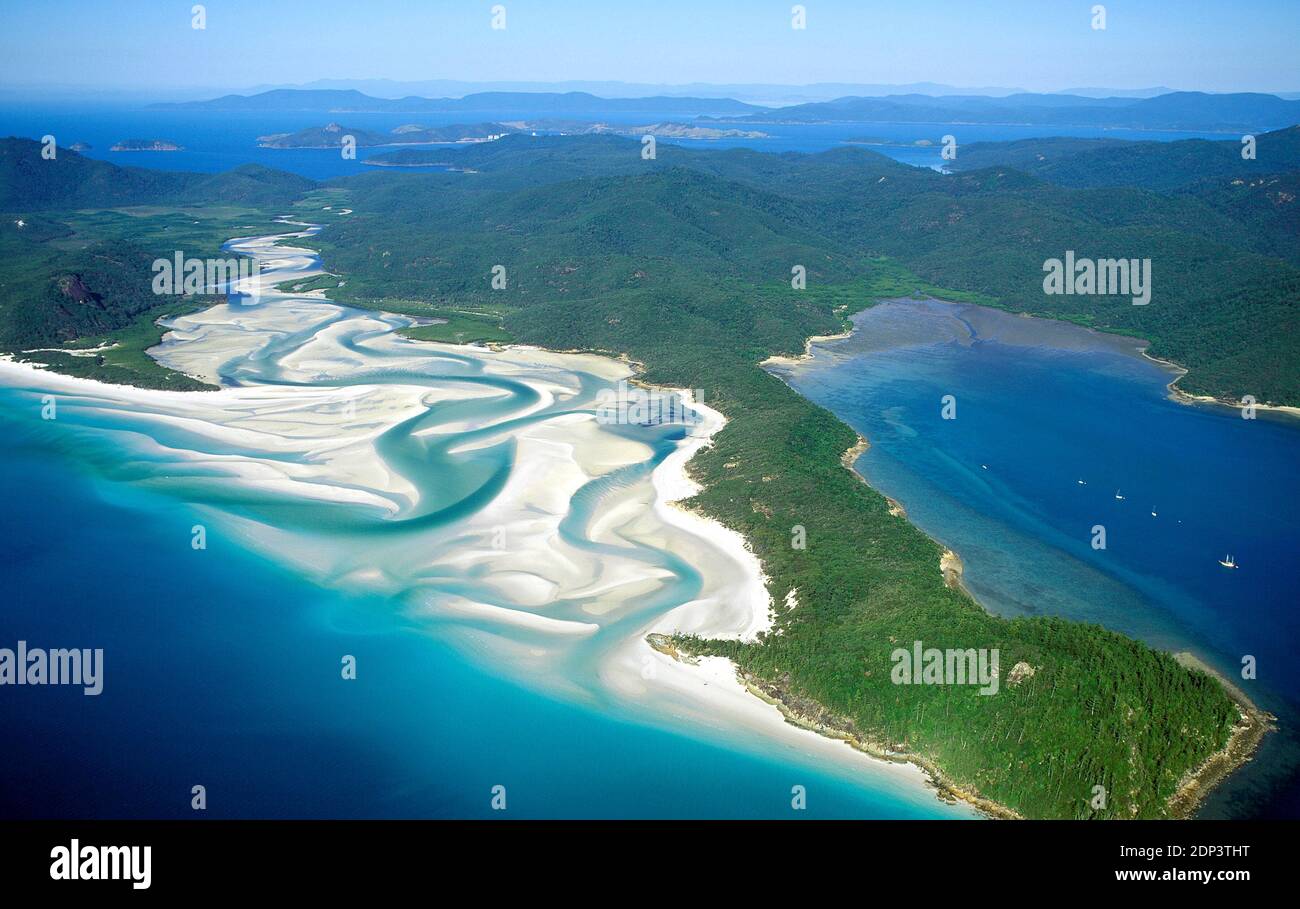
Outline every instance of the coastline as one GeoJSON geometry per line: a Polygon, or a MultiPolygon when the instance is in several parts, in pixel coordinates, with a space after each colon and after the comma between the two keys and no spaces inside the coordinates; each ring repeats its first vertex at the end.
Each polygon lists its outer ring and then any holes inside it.
{"type": "MultiPolygon", "coordinates": [[[[909,764],[883,760],[787,722],[778,710],[749,694],[730,666],[664,668],[652,679],[645,676],[646,658],[660,659],[645,638],[659,629],[752,640],[773,627],[772,603],[763,569],[744,536],[694,508],[688,500],[701,489],[686,465],[727,423],[725,415],[695,400],[690,390],[667,389],[704,417],[652,472],[589,530],[599,544],[632,540],[665,549],[695,567],[702,587],[692,598],[620,631],[595,667],[601,687],[619,694],[638,719],[680,731],[687,718],[692,736],[770,759],[832,770],[864,790],[930,815],[951,816],[955,810],[935,803],[924,773],[909,764]]],[[[376,433],[422,412],[423,391],[360,384],[343,393],[337,388],[225,387],[213,393],[177,393],[116,386],[39,369],[28,363],[0,369],[0,381],[108,402],[127,401],[160,424],[183,425],[228,445],[268,446],[280,455],[297,450],[316,451],[314,470],[286,465],[253,453],[223,461],[228,483],[279,492],[287,499],[302,501],[305,494],[333,505],[365,505],[396,517],[421,502],[422,491],[379,469],[372,456],[376,433]],[[349,401],[357,417],[344,418],[349,401]],[[343,434],[343,420],[355,428],[343,434]]],[[[520,466],[496,502],[468,530],[503,527],[526,548],[496,567],[497,555],[483,546],[444,555],[453,563],[503,568],[499,589],[521,605],[518,609],[479,607],[465,598],[441,602],[411,601],[415,614],[448,623],[450,637],[461,639],[454,625],[467,621],[533,640],[527,647],[502,642],[513,669],[496,660],[481,660],[496,672],[565,697],[588,700],[586,676],[545,678],[551,657],[593,639],[604,623],[602,609],[639,594],[647,583],[611,565],[593,582],[563,574],[536,535],[539,515],[527,514],[528,524],[514,522],[519,503],[543,508],[552,527],[562,518],[565,489],[582,485],[602,471],[646,456],[598,437],[595,421],[572,416],[552,431],[544,425],[521,434],[520,466]],[[588,610],[555,611],[549,580],[602,598],[588,610]]],[[[331,551],[304,552],[288,534],[227,519],[214,512],[210,517],[244,545],[270,554],[314,583],[348,589],[400,591],[404,566],[382,557],[371,569],[347,568],[331,551]]],[[[177,321],[163,343],[149,352],[166,367],[216,376],[216,366],[244,343],[247,313],[225,304],[177,321]]],[[[330,328],[333,311],[351,310],[319,293],[266,295],[278,305],[260,310],[254,340],[270,332],[290,333],[321,325],[312,348],[304,347],[287,363],[313,376],[338,353],[338,328],[330,328]]],[[[515,372],[544,363],[656,388],[636,378],[642,367],[628,358],[589,351],[555,352],[528,344],[509,344],[483,357],[515,372]]],[[[293,246],[292,234],[230,241],[229,247],[241,255],[309,256],[311,252],[293,246]]],[[[382,313],[347,315],[354,324],[394,327],[382,313]]],[[[529,380],[545,405],[561,388],[529,380]]],[[[393,351],[418,342],[400,339],[393,351]]]]}
{"type": "MultiPolygon", "coordinates": [[[[1068,320],[1056,319],[1046,315],[976,303],[947,300],[926,294],[921,299],[954,307],[971,306],[990,311],[1081,330],[1109,339],[1133,342],[1128,345],[1120,344],[1134,354],[1176,375],[1167,384],[1168,398],[1182,404],[1213,404],[1240,411],[1244,405],[1240,402],[1219,396],[1191,393],[1182,389],[1177,385],[1191,370],[1176,361],[1155,356],[1149,352],[1151,343],[1146,337],[1122,331],[1081,325],[1068,320]]],[[[773,356],[759,364],[791,367],[810,359],[812,345],[823,341],[845,339],[853,334],[851,330],[841,334],[811,337],[805,347],[805,354],[798,356],[773,356]]],[[[1255,410],[1283,413],[1300,419],[1300,405],[1287,405],[1267,403],[1255,403],[1255,410]]],[[[890,296],[877,299],[871,304],[910,300],[905,297],[890,296]]],[[[859,310],[851,315],[857,315],[866,310],[859,310]]]]}
{"type": "MultiPolygon", "coordinates": [[[[680,728],[683,717],[694,714],[703,736],[771,757],[784,749],[849,771],[856,784],[892,793],[911,803],[928,803],[934,794],[924,772],[910,763],[879,759],[864,749],[844,749],[841,742],[787,722],[778,709],[755,698],[742,685],[729,661],[702,669],[669,662],[647,678],[647,658],[659,657],[647,642],[648,635],[665,632],[698,634],[749,641],[772,629],[774,618],[767,576],[744,536],[691,506],[690,499],[702,489],[690,474],[689,463],[728,422],[724,414],[696,400],[691,390],[643,382],[644,365],[620,352],[585,350],[553,350],[527,344],[513,343],[492,347],[496,354],[508,358],[576,358],[591,371],[612,379],[625,377],[639,388],[676,395],[704,418],[652,472],[649,485],[654,499],[644,503],[663,526],[679,532],[653,537],[659,545],[695,566],[702,576],[702,588],[696,597],[652,618],[642,627],[627,635],[599,664],[600,681],[635,705],[641,719],[652,713],[672,728],[680,728]]],[[[591,530],[600,539],[613,530],[646,540],[643,534],[611,520],[591,530]]],[[[248,255],[263,245],[255,240],[238,251],[248,255]]],[[[497,612],[487,617],[477,610],[470,615],[500,620],[513,617],[497,612]]],[[[577,636],[592,634],[597,626],[570,629],[577,636]]],[[[317,305],[343,306],[323,298],[317,305]]]]}
{"type": "MultiPolygon", "coordinates": [[[[764,567],[743,535],[689,504],[702,487],[690,474],[688,464],[728,423],[724,414],[694,399],[691,390],[642,382],[643,365],[625,356],[589,351],[561,352],[601,356],[633,370],[630,382],[647,389],[678,395],[705,418],[652,473],[653,511],[665,524],[683,532],[667,547],[692,563],[699,557],[699,547],[689,545],[694,536],[728,557],[733,576],[728,577],[728,567],[716,561],[698,565],[705,585],[699,596],[651,619],[624,640],[600,666],[601,680],[643,712],[662,717],[671,728],[680,728],[684,720],[713,737],[720,735],[730,744],[772,757],[775,746],[849,771],[856,782],[913,800],[935,798],[948,807],[963,805],[972,809],[972,816],[1012,816],[1008,810],[961,789],[923,758],[904,756],[853,735],[836,734],[800,718],[781,701],[766,695],[726,657],[680,660],[660,643],[682,634],[750,642],[774,629],[773,603],[764,567]],[[726,733],[736,731],[747,734],[744,742],[726,733]],[[743,577],[734,577],[735,566],[743,571],[743,577]]],[[[863,439],[845,456],[866,450],[867,441],[863,439]]]]}
{"type": "Polygon", "coordinates": [[[1201,672],[1217,680],[1237,706],[1241,717],[1223,748],[1207,757],[1201,766],[1185,775],[1169,802],[1171,816],[1177,819],[1191,818],[1214,788],[1251,760],[1266,735],[1276,729],[1277,717],[1259,708],[1242,691],[1219,672],[1188,650],[1173,654],[1179,664],[1189,669],[1201,672]]]}
{"type": "Polygon", "coordinates": [[[812,348],[814,344],[831,341],[847,339],[852,336],[854,328],[850,328],[844,331],[834,334],[809,336],[805,341],[803,353],[796,355],[774,355],[762,361],[758,364],[760,368],[770,366],[795,366],[813,358],[812,348]]]}
{"type": "MultiPolygon", "coordinates": [[[[1175,377],[1167,384],[1168,398],[1184,405],[1217,405],[1240,411],[1245,406],[1242,402],[1214,396],[1193,394],[1180,388],[1177,384],[1190,372],[1187,368],[1173,361],[1154,356],[1149,353],[1149,343],[1139,338],[1145,346],[1138,348],[1141,356],[1163,368],[1176,373],[1175,377]]],[[[1252,406],[1257,410],[1281,413],[1300,419],[1300,406],[1257,403],[1252,406]]]]}
{"type": "MultiPolygon", "coordinates": [[[[1208,674],[1217,681],[1239,709],[1240,719],[1222,748],[1208,756],[1200,766],[1186,773],[1166,804],[1170,818],[1190,818],[1216,786],[1252,759],[1267,733],[1276,728],[1276,717],[1260,708],[1213,668],[1188,651],[1172,654],[1181,665],[1208,674]]],[[[933,762],[921,755],[893,751],[856,733],[849,720],[834,717],[814,701],[812,714],[803,712],[796,699],[777,687],[751,678],[742,679],[750,693],[778,706],[789,723],[849,742],[854,747],[885,760],[907,760],[925,771],[940,792],[969,803],[988,816],[1001,819],[1021,819],[1016,811],[967,791],[950,781],[933,762]]],[[[1138,339],[1142,344],[1134,349],[1143,357],[1179,374],[1168,383],[1169,397],[1185,405],[1212,403],[1239,409],[1241,405],[1228,403],[1212,397],[1191,395],[1175,386],[1188,369],[1147,354],[1147,341],[1138,339]]],[[[936,539],[929,537],[941,548],[940,569],[948,586],[961,591],[982,609],[987,610],[962,582],[963,563],[959,554],[936,539]]],[[[844,333],[810,337],[801,356],[771,356],[759,365],[795,367],[814,358],[813,344],[849,338],[857,326],[844,333]]],[[[860,433],[857,442],[841,456],[841,463],[863,483],[868,481],[852,466],[871,445],[860,433]]],[[[880,492],[888,502],[891,515],[909,520],[903,504],[880,492]]],[[[1256,405],[1257,409],[1276,410],[1300,417],[1300,408],[1274,405],[1256,405]]],[[[949,305],[976,305],[930,298],[949,305]]],[[[679,653],[677,641],[667,644],[679,653]]]]}
{"type": "MultiPolygon", "coordinates": [[[[773,629],[772,601],[763,567],[744,536],[685,503],[701,489],[686,467],[697,451],[708,446],[727,422],[725,415],[694,400],[690,390],[651,385],[633,378],[637,385],[677,394],[705,416],[704,431],[692,434],[694,444],[683,444],[655,470],[656,506],[678,516],[667,521],[705,537],[740,560],[748,561],[763,590],[761,601],[756,596],[747,622],[737,623],[716,610],[700,608],[699,600],[681,605],[637,633],[637,644],[667,660],[676,671],[673,681],[684,684],[702,703],[727,714],[732,721],[744,721],[752,730],[812,747],[806,735],[833,745],[845,744],[877,771],[904,767],[921,775],[921,783],[940,803],[965,805],[982,817],[997,819],[1024,819],[1018,812],[959,785],[926,756],[895,748],[859,733],[850,722],[809,701],[801,705],[789,694],[746,673],[726,657],[699,657],[682,651],[674,636],[683,635],[750,641],[773,629]],[[768,715],[744,705],[745,698],[776,709],[768,715]]],[[[944,547],[939,567],[949,585],[961,587],[961,560],[953,551],[944,547]]],[[[852,466],[870,447],[870,442],[859,433],[856,443],[841,455],[841,464],[863,483],[867,482],[852,466]]],[[[808,338],[799,360],[811,359],[813,343],[848,338],[852,331],[808,338]]],[[[620,354],[619,359],[640,373],[643,366],[620,354]]],[[[774,357],[769,360],[796,362],[795,358],[774,357]]],[[[626,656],[622,661],[626,670],[634,664],[626,656]]],[[[828,752],[829,756],[842,761],[844,756],[828,752]]]]}
{"type": "Polygon", "coordinates": [[[800,702],[785,691],[739,670],[731,661],[721,657],[700,657],[686,650],[668,634],[652,633],[646,639],[650,647],[671,660],[686,666],[698,666],[705,660],[718,660],[726,664],[734,674],[737,683],[750,696],[777,709],[783,722],[795,729],[811,733],[828,741],[843,743],[876,763],[890,765],[907,765],[923,774],[927,785],[937,799],[946,803],[963,803],[985,817],[995,819],[1024,819],[1017,812],[962,787],[947,777],[935,763],[924,756],[892,747],[860,734],[847,719],[835,716],[813,701],[800,702]]]}
{"type": "MultiPolygon", "coordinates": [[[[702,659],[724,663],[743,691],[778,710],[782,723],[831,741],[841,742],[879,764],[908,764],[923,773],[928,785],[941,802],[962,802],[986,817],[996,819],[1024,819],[1018,812],[965,788],[947,776],[933,761],[925,756],[890,746],[860,733],[847,718],[835,716],[812,700],[800,701],[778,687],[761,681],[723,657],[701,658],[684,650],[673,636],[684,634],[721,639],[753,640],[754,635],[734,629],[711,615],[712,624],[691,623],[687,629],[677,615],[691,603],[666,615],[642,638],[647,646],[684,667],[701,667],[702,659]]],[[[759,570],[765,590],[768,579],[744,537],[713,519],[689,509],[672,498],[665,498],[664,503],[710,528],[715,540],[741,546],[759,570]]],[[[708,408],[711,427],[701,443],[692,447],[681,463],[681,474],[689,488],[680,490],[691,496],[700,488],[685,474],[685,465],[698,449],[707,446],[726,421],[721,414],[708,408]]],[[[971,595],[961,583],[962,564],[959,555],[944,546],[939,566],[947,584],[971,595]]],[[[870,447],[869,441],[859,434],[856,443],[841,455],[841,464],[863,483],[867,482],[852,466],[870,447]]],[[[694,681],[717,685],[721,681],[715,669],[713,673],[704,673],[694,681]]],[[[770,594],[766,599],[767,622],[762,631],[769,631],[772,625],[770,594]]],[[[822,336],[823,341],[849,336],[822,336]]],[[[907,520],[899,505],[899,516],[907,520]]],[[[686,452],[685,445],[674,454],[686,452]]],[[[755,617],[750,628],[758,624],[755,617]]],[[[669,466],[666,460],[660,470],[669,466]]]]}
{"type": "MultiPolygon", "coordinates": [[[[749,582],[756,582],[762,597],[739,598],[742,608],[726,615],[705,599],[697,599],[658,617],[652,628],[639,633],[634,638],[644,647],[666,654],[651,640],[661,633],[657,626],[668,625],[673,633],[697,633],[747,640],[771,628],[771,601],[762,567],[743,536],[684,503],[700,488],[689,475],[688,463],[727,422],[723,415],[694,401],[691,405],[706,415],[707,432],[692,433],[693,441],[684,442],[653,472],[654,508],[668,522],[718,546],[746,568],[749,582]]],[[[941,796],[965,803],[990,817],[1017,818],[1018,813],[953,784],[926,756],[897,751],[859,734],[841,719],[816,711],[777,687],[765,691],[759,682],[742,674],[726,660],[734,682],[750,698],[778,708],[768,712],[778,723],[830,742],[843,742],[875,763],[906,764],[926,775],[941,796]]],[[[1235,732],[1223,751],[1217,752],[1181,784],[1179,793],[1188,792],[1190,813],[1211,788],[1248,759],[1267,730],[1262,722],[1253,724],[1258,733],[1252,738],[1235,732]]],[[[939,567],[949,585],[960,585],[961,559],[955,552],[939,544],[942,554],[939,567]]],[[[702,703],[717,708],[717,685],[689,673],[685,674],[702,703]]],[[[850,332],[807,338],[804,354],[796,358],[778,356],[763,362],[797,362],[813,358],[813,343],[850,337],[850,332]]],[[[851,470],[854,460],[869,448],[869,442],[859,434],[857,442],[840,457],[845,467],[851,470]]],[[[545,349],[514,344],[503,346],[502,351],[518,352],[545,349]]],[[[904,508],[891,500],[891,511],[906,519],[904,508]]],[[[599,358],[613,364],[619,361],[602,352],[599,358]]],[[[672,389],[690,401],[689,390],[672,389]]],[[[174,402],[173,392],[155,392],[174,402]]],[[[733,717],[739,718],[745,711],[737,706],[733,717]]],[[[1250,705],[1257,716],[1266,716],[1250,705]]],[[[320,302],[342,307],[322,298],[320,302]]],[[[866,479],[853,471],[861,482],[866,479]]]]}
{"type": "MultiPolygon", "coordinates": [[[[717,562],[700,566],[707,580],[700,596],[658,616],[630,636],[601,669],[603,681],[644,708],[668,717],[674,727],[686,716],[716,734],[722,727],[747,731],[754,740],[774,744],[850,770],[855,780],[930,797],[949,805],[965,803],[981,814],[993,816],[1006,810],[962,791],[931,765],[902,757],[850,735],[832,734],[813,723],[800,721],[780,700],[764,695],[728,658],[717,657],[683,660],[661,644],[680,634],[751,642],[774,628],[773,604],[764,567],[743,535],[688,504],[702,487],[690,474],[688,465],[698,451],[708,447],[728,421],[722,413],[695,400],[691,390],[643,383],[635,376],[630,380],[641,387],[678,395],[705,419],[653,473],[654,512],[668,525],[684,531],[683,544],[698,536],[729,557],[731,563],[744,569],[744,579],[732,579],[719,590],[717,581],[728,581],[717,562]]],[[[640,373],[642,365],[622,355],[617,359],[640,373]]],[[[678,554],[689,559],[694,553],[685,545],[678,554]]],[[[771,754],[770,744],[758,753],[771,754]]]]}
{"type": "Polygon", "coordinates": [[[744,536],[685,504],[702,489],[690,475],[688,465],[698,451],[711,446],[713,438],[726,424],[726,418],[719,412],[696,400],[689,389],[660,389],[680,395],[685,404],[704,417],[704,421],[653,472],[651,480],[655,492],[654,511],[668,525],[706,540],[744,569],[745,578],[739,591],[732,584],[726,597],[742,606],[730,621],[698,600],[678,607],[664,617],[679,625],[688,619],[693,632],[751,642],[772,629],[774,622],[772,597],[768,588],[769,578],[744,536]]]}

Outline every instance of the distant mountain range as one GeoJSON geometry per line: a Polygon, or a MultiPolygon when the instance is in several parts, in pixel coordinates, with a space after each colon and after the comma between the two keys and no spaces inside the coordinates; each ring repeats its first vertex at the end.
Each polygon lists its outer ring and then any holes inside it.
{"type": "MultiPolygon", "coordinates": [[[[530,81],[472,81],[448,79],[414,80],[368,79],[320,79],[298,84],[124,87],[46,83],[11,83],[0,87],[0,102],[66,101],[120,103],[177,102],[200,101],[230,94],[250,96],[274,90],[335,90],[358,91],[379,99],[462,97],[483,92],[554,93],[582,92],[605,98],[687,97],[700,98],[726,98],[769,107],[828,101],[845,97],[880,97],[904,95],[1005,97],[1029,92],[1023,87],[991,86],[957,86],[927,81],[901,84],[826,82],[797,85],[773,83],[639,83],[619,81],[573,80],[554,82],[530,81]]],[[[1048,94],[1104,98],[1149,98],[1181,90],[1165,86],[1114,88],[1090,86],[1041,91],[1048,94]]],[[[1266,87],[1258,90],[1289,100],[1300,99],[1299,85],[1266,87]]]]}
{"type": "MultiPolygon", "coordinates": [[[[822,82],[797,85],[770,83],[715,83],[695,82],[678,84],[588,80],[573,80],[558,82],[515,81],[483,82],[445,79],[408,81],[381,79],[322,79],[302,84],[270,84],[250,87],[238,93],[249,95],[275,90],[356,90],[377,98],[395,99],[413,96],[456,98],[483,92],[552,93],[582,92],[606,98],[681,97],[712,98],[730,98],[764,106],[779,106],[832,100],[845,97],[881,97],[912,94],[935,96],[971,96],[1002,97],[1029,93],[1024,87],[994,86],[957,86],[927,81],[897,84],[838,82],[822,82]]],[[[1149,98],[1176,92],[1177,88],[1161,85],[1137,88],[1076,87],[1042,92],[1046,94],[1071,95],[1095,98],[1149,98]]],[[[1293,99],[1300,97],[1300,92],[1270,92],[1281,97],[1293,99]]],[[[191,94],[190,99],[202,96],[191,94]]],[[[207,96],[221,94],[214,91],[207,96]]]]}
{"type": "MultiPolygon", "coordinates": [[[[766,83],[710,83],[698,82],[679,84],[586,80],[554,82],[517,81],[483,82],[444,79],[419,81],[324,79],[298,85],[262,85],[246,89],[242,94],[254,94],[277,89],[317,90],[356,90],[378,98],[429,97],[461,97],[482,92],[555,93],[582,92],[606,98],[684,97],[707,98],[729,98],[766,106],[822,101],[851,95],[878,96],[912,93],[935,95],[975,95],[998,96],[1023,93],[1026,89],[1015,87],[961,87],[931,82],[896,84],[829,82],[794,85],[766,83]]],[[[1127,90],[1088,89],[1070,93],[1127,96],[1127,90]]],[[[1167,88],[1133,90],[1133,96],[1148,97],[1173,91],[1167,88]]]]}
{"type": "Polygon", "coordinates": [[[152,109],[283,112],[302,111],[329,113],[364,112],[404,113],[446,113],[483,112],[529,115],[601,115],[644,112],[666,113],[681,116],[742,116],[766,109],[731,99],[676,97],[624,98],[602,98],[582,92],[559,93],[491,92],[474,94],[459,98],[434,99],[412,96],[399,99],[376,98],[354,90],[289,90],[285,89],[250,95],[229,95],[208,101],[153,104],[152,109]]]}
{"type": "MultiPolygon", "coordinates": [[[[1063,89],[1049,94],[1062,95],[1071,95],[1094,98],[1151,98],[1161,95],[1175,93],[1179,90],[1165,86],[1134,89],[1112,89],[1101,87],[1083,87],[1063,89]]],[[[968,95],[977,94],[987,95],[992,93],[987,92],[967,91],[955,91],[948,94],[964,94],[968,95]]],[[[1020,94],[1024,92],[1009,92],[1006,94],[1020,94]]],[[[901,91],[888,94],[901,94],[906,93],[901,91]]]]}
{"type": "Polygon", "coordinates": [[[1240,131],[1276,129],[1300,123],[1300,101],[1288,101],[1272,95],[1252,93],[1215,95],[1196,92],[1177,92],[1152,98],[1092,98],[1068,95],[1021,94],[1000,98],[973,96],[936,97],[916,94],[875,98],[849,97],[826,102],[785,107],[741,118],[751,122],[814,123],[821,122],[899,122],[1009,124],[1162,130],[1240,131]]]}
{"type": "Polygon", "coordinates": [[[206,101],[155,104],[154,109],[267,112],[485,114],[498,118],[600,118],[647,113],[691,119],[773,123],[876,122],[957,124],[968,123],[1090,128],[1243,132],[1276,129],[1300,123],[1300,102],[1262,93],[1212,94],[1197,92],[1173,92],[1152,97],[1091,97],[1086,95],[1017,93],[1005,96],[904,94],[881,97],[849,96],[829,101],[770,108],[726,98],[660,96],[637,98],[604,98],[584,92],[483,92],[459,98],[377,98],[355,90],[313,89],[278,89],[252,95],[230,95],[206,101]]]}

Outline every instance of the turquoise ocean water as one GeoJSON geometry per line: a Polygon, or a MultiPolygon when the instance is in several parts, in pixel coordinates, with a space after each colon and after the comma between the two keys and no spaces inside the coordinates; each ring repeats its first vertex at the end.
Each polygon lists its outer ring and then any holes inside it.
{"type": "MultiPolygon", "coordinates": [[[[635,559],[664,581],[572,646],[486,617],[438,613],[436,606],[463,596],[523,615],[528,609],[486,583],[494,573],[457,563],[458,554],[482,545],[463,527],[522,465],[511,442],[482,443],[587,406],[603,379],[531,365],[523,380],[483,373],[483,356],[393,339],[391,320],[282,293],[250,306],[235,300],[209,322],[190,323],[159,350],[175,358],[216,330],[252,352],[219,346],[223,382],[275,393],[238,417],[239,433],[213,434],[195,410],[183,421],[154,419],[177,399],[62,389],[56,420],[41,419],[44,376],[24,376],[0,385],[0,575],[4,583],[0,647],[103,648],[104,691],[94,698],[73,687],[0,688],[0,721],[6,730],[6,772],[0,778],[0,817],[191,817],[191,787],[206,787],[208,817],[790,817],[793,786],[806,787],[806,817],[953,817],[971,813],[939,802],[918,780],[867,772],[737,728],[683,722],[610,695],[599,680],[602,659],[651,617],[699,595],[700,573],[666,549],[592,542],[589,526],[621,487],[640,482],[678,444],[681,425],[610,427],[645,444],[649,457],[578,487],[557,527],[554,558],[635,559]],[[293,403],[322,389],[332,394],[360,386],[387,402],[386,388],[426,389],[422,413],[396,422],[375,440],[375,459],[415,485],[420,497],[390,516],[362,506],[320,505],[235,481],[222,465],[242,457],[266,465],[318,462],[329,445],[313,439],[309,456],[288,454],[267,426],[312,426],[323,411],[293,403]],[[331,563],[334,575],[294,571],[225,530],[234,518],[276,528],[292,540],[295,557],[331,563]],[[376,567],[393,578],[391,594],[327,579],[376,567]],[[550,370],[572,391],[542,407],[539,397],[550,370]],[[521,668],[511,661],[530,647],[548,655],[521,668]],[[207,549],[192,549],[192,527],[208,525],[207,549]],[[490,809],[495,786],[505,786],[506,814],[490,809]],[[343,656],[356,657],[357,679],[342,679],[343,656]],[[465,389],[494,392],[457,400],[465,389]]],[[[269,249],[283,275],[311,273],[310,254],[269,249]]],[[[221,410],[251,406],[227,397],[221,410]]]]}

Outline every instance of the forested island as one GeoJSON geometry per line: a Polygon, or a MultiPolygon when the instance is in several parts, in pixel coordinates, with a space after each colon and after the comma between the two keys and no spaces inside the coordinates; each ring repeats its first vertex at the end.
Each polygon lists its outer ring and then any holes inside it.
{"type": "Polygon", "coordinates": [[[510,121],[507,125],[521,131],[532,131],[570,135],[618,135],[638,138],[647,135],[668,138],[703,139],[730,139],[734,138],[755,139],[769,138],[768,134],[761,131],[700,125],[696,123],[662,122],[639,125],[629,125],[566,119],[542,118],[531,120],[510,121]]]}
{"type": "Polygon", "coordinates": [[[258,138],[258,146],[266,148],[292,149],[297,148],[340,148],[350,139],[354,147],[370,147],[390,145],[414,145],[490,141],[498,139],[512,131],[509,127],[496,123],[460,124],[431,128],[413,124],[399,126],[387,134],[345,126],[332,122],[322,127],[304,129],[296,132],[265,135],[258,138]]]}
{"type": "Polygon", "coordinates": [[[149,151],[154,152],[172,152],[185,150],[178,144],[167,140],[155,139],[125,139],[111,146],[110,151],[119,152],[149,151]]]}

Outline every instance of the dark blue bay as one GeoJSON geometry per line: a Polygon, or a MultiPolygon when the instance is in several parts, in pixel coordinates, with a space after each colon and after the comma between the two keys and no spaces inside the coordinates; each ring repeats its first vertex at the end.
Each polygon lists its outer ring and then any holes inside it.
{"type": "Polygon", "coordinates": [[[1295,781],[1297,708],[1300,703],[1300,618],[1296,606],[1296,560],[1300,550],[1300,419],[1263,411],[1249,421],[1234,407],[1180,404],[1166,395],[1171,372],[1137,355],[1135,343],[1070,326],[973,307],[901,300],[860,313],[852,338],[817,344],[812,361],[778,370],[796,389],[850,423],[872,443],[856,467],[874,487],[902,503],[912,521],[963,557],[965,584],[986,607],[1004,615],[1053,614],[1099,623],[1171,650],[1190,650],[1232,679],[1260,704],[1279,714],[1283,730],[1270,738],[1258,759],[1213,797],[1204,813],[1300,815],[1295,781]],[[1244,655],[1257,658],[1258,680],[1240,679],[1244,655]],[[1106,527],[1107,549],[1092,549],[1092,528],[1106,527]],[[957,419],[942,419],[943,396],[955,397],[957,419]],[[1233,572],[1218,563],[1231,552],[1241,567],[1233,572]]]}

